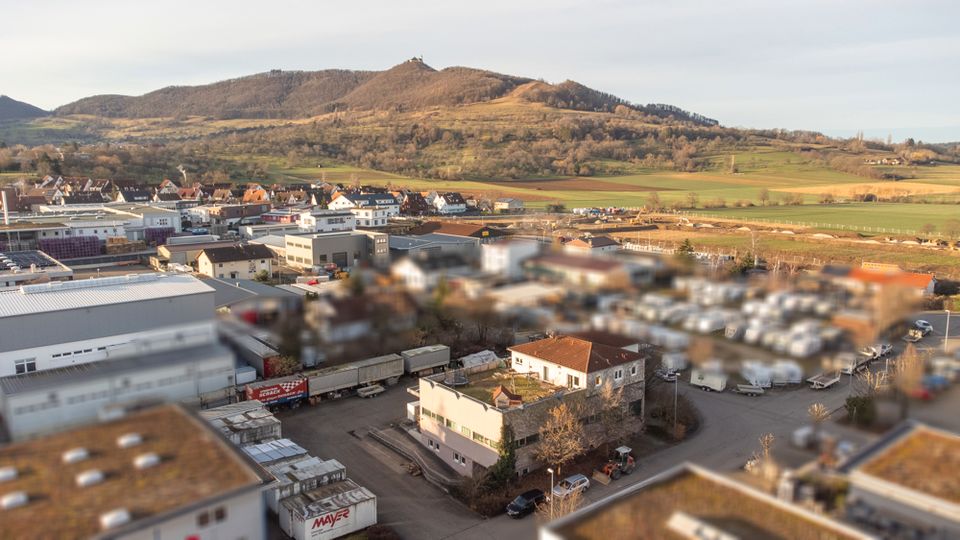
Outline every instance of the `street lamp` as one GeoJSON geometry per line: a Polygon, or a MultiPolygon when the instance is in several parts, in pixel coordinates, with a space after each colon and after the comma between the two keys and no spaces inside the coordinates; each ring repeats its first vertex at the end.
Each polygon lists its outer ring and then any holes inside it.
{"type": "Polygon", "coordinates": [[[945,309],[946,315],[945,335],[944,340],[943,349],[944,353],[947,353],[948,349],[949,330],[950,318],[951,313],[949,309],[945,309]]]}
{"type": "Polygon", "coordinates": [[[674,404],[674,410],[673,414],[674,418],[674,425],[673,436],[676,437],[677,431],[677,415],[678,389],[679,373],[677,372],[674,376],[675,387],[674,404]]]}
{"type": "Polygon", "coordinates": [[[550,519],[553,520],[554,510],[554,492],[553,494],[554,488],[554,470],[551,468],[547,468],[547,472],[549,472],[551,477],[550,498],[550,519]]]}

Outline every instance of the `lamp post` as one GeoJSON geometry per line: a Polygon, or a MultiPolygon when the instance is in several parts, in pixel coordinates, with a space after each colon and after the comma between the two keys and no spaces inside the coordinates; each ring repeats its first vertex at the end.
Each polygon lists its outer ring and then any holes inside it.
{"type": "Polygon", "coordinates": [[[551,482],[550,493],[550,519],[553,520],[554,510],[554,471],[551,467],[546,470],[550,473],[551,482]]]}
{"type": "Polygon", "coordinates": [[[679,371],[674,374],[675,389],[674,402],[674,426],[673,437],[677,437],[677,420],[678,398],[678,389],[679,371]]]}
{"type": "Polygon", "coordinates": [[[943,348],[944,353],[947,353],[948,347],[949,332],[950,316],[951,312],[949,309],[945,309],[946,315],[945,334],[943,348]]]}

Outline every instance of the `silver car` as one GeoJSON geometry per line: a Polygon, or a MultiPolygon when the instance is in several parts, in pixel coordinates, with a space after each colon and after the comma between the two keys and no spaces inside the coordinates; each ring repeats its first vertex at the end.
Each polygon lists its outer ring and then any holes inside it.
{"type": "Polygon", "coordinates": [[[588,490],[590,486],[590,480],[585,476],[581,474],[577,474],[568,477],[563,480],[553,488],[553,496],[558,499],[562,499],[573,493],[582,493],[588,490]]]}

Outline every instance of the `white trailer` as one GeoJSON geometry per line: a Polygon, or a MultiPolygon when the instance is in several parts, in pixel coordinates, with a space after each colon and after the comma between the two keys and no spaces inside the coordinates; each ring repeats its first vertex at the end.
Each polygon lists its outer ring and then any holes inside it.
{"type": "Polygon", "coordinates": [[[450,348],[444,345],[430,345],[423,347],[402,351],[400,354],[403,359],[405,372],[409,374],[415,374],[430,373],[439,368],[444,368],[450,364],[450,348]]]}
{"type": "Polygon", "coordinates": [[[377,523],[377,507],[376,498],[369,490],[348,479],[343,481],[328,485],[284,499],[280,504],[279,518],[281,529],[289,536],[297,540],[332,540],[364,529],[377,523]]]}
{"type": "Polygon", "coordinates": [[[268,465],[264,468],[277,479],[277,486],[265,493],[269,508],[274,512],[279,512],[279,505],[280,501],[289,497],[346,479],[346,468],[336,460],[324,460],[311,456],[304,456],[303,458],[290,462],[268,465]]]}
{"type": "Polygon", "coordinates": [[[803,371],[801,367],[797,362],[790,360],[776,360],[772,367],[772,382],[774,386],[780,386],[794,384],[801,384],[803,377],[803,371]]]}
{"type": "Polygon", "coordinates": [[[772,385],[772,370],[761,361],[751,360],[744,360],[741,366],[741,376],[752,386],[764,388],[770,388],[772,385]]]}
{"type": "Polygon", "coordinates": [[[808,382],[813,390],[825,389],[837,383],[840,379],[840,371],[833,371],[831,372],[823,372],[807,379],[808,382]]]}
{"type": "Polygon", "coordinates": [[[353,362],[352,364],[357,366],[358,370],[358,384],[363,385],[374,383],[384,383],[388,385],[395,384],[399,378],[403,374],[404,366],[404,360],[400,355],[394,354],[381,356],[353,362]]]}
{"type": "Polygon", "coordinates": [[[726,388],[727,377],[725,373],[694,368],[691,372],[690,381],[691,385],[707,391],[716,391],[721,392],[726,388]]]}

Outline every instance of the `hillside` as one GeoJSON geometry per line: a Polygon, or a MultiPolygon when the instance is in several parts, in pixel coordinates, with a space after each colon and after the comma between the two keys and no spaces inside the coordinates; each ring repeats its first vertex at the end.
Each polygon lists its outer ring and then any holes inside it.
{"type": "Polygon", "coordinates": [[[5,120],[15,120],[36,118],[48,115],[48,112],[30,104],[13,99],[5,95],[0,95],[0,121],[5,120]]]}
{"type": "Polygon", "coordinates": [[[611,112],[620,106],[657,116],[672,116],[675,121],[714,126],[715,121],[675,108],[664,109],[659,106],[635,106],[620,98],[568,81],[555,85],[530,79],[464,67],[452,67],[437,71],[418,59],[412,59],[387,70],[378,72],[341,70],[307,71],[274,71],[198,86],[171,86],[139,96],[103,95],[88,97],[58,108],[55,112],[58,116],[85,115],[113,118],[162,118],[200,116],[227,119],[305,118],[336,111],[410,111],[481,103],[512,95],[526,101],[554,108],[582,111],[611,112]]]}

